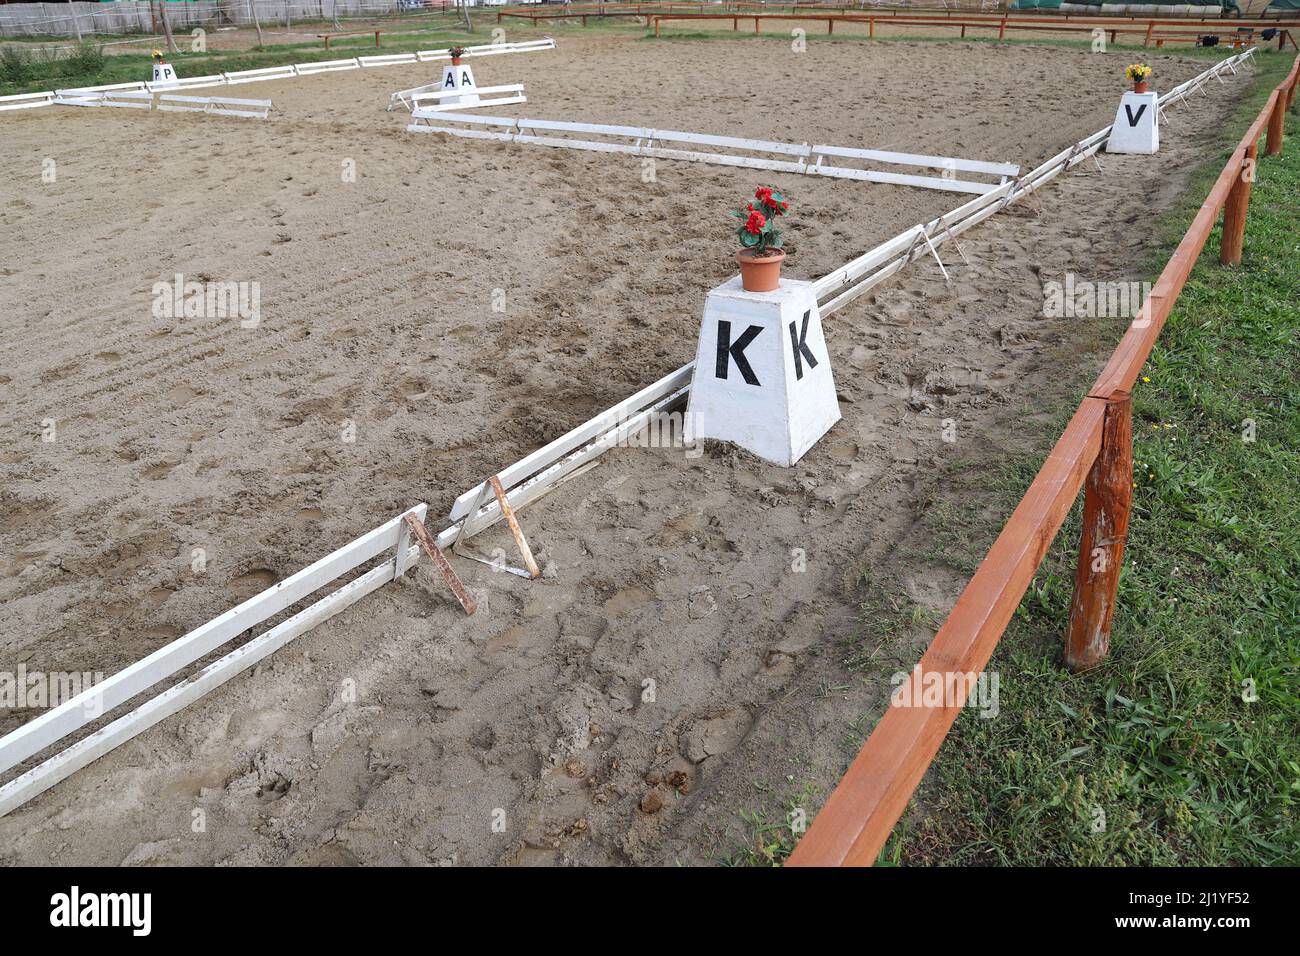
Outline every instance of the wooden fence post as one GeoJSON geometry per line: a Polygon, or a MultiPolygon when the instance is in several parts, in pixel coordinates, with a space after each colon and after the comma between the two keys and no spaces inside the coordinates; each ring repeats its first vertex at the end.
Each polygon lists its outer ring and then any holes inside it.
{"type": "Polygon", "coordinates": [[[1274,99],[1273,109],[1268,122],[1265,155],[1271,156],[1281,153],[1284,131],[1284,121],[1286,106],[1286,95],[1279,90],[1274,99]]]}
{"type": "Polygon", "coordinates": [[[1251,144],[1246,153],[1242,165],[1225,202],[1221,238],[1220,261],[1221,265],[1237,265],[1241,262],[1248,208],[1258,150],[1258,142],[1251,144]]]}
{"type": "Polygon", "coordinates": [[[1086,479],[1082,532],[1064,658],[1070,671],[1080,671],[1100,663],[1107,654],[1131,507],[1133,478],[1131,398],[1130,393],[1119,391],[1107,398],[1100,449],[1086,479]]]}

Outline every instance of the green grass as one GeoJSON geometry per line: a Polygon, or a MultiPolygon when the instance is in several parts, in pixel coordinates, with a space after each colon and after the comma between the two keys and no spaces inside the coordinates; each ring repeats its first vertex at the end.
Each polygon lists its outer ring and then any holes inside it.
{"type": "MultiPolygon", "coordinates": [[[[1088,674],[1070,675],[1060,663],[1079,531],[1077,504],[989,665],[1001,678],[1000,716],[988,721],[969,711],[960,716],[920,792],[906,829],[897,830],[884,854],[908,864],[1233,865],[1300,863],[1300,752],[1300,492],[1300,419],[1296,375],[1300,364],[1300,144],[1294,133],[1283,156],[1261,160],[1252,198],[1242,267],[1218,266],[1215,230],[1134,391],[1135,498],[1109,660],[1088,674]],[[1242,439],[1253,420],[1254,442],[1242,439]]],[[[956,476],[970,494],[1002,501],[1008,514],[1041,463],[1045,446],[1016,461],[990,486],[980,475],[956,476]]],[[[994,527],[972,535],[969,510],[949,505],[934,516],[937,536],[945,526],[967,529],[940,538],[939,549],[966,572],[979,560],[968,541],[993,539],[994,527]]],[[[1220,156],[1197,174],[1185,204],[1158,224],[1153,259],[1162,265],[1222,165],[1220,156]]],[[[1281,74],[1274,68],[1256,87],[1226,136],[1237,137],[1281,74]]]]}

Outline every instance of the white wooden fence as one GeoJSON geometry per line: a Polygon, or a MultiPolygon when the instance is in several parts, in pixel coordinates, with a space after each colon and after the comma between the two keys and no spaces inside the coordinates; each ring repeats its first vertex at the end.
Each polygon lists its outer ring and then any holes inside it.
{"type": "Polygon", "coordinates": [[[908,153],[818,145],[784,143],[659,129],[476,115],[449,115],[435,108],[415,108],[409,132],[437,132],[458,136],[562,148],[624,153],[646,157],[673,159],[910,186],[948,191],[984,194],[996,190],[1019,172],[1019,165],[908,153]],[[856,162],[940,169],[945,174],[935,177],[833,164],[832,160],[848,160],[856,162]],[[957,173],[997,177],[996,183],[956,178],[957,173]],[[547,134],[574,134],[603,137],[595,140],[547,134]],[[661,143],[690,145],[707,149],[681,149],[661,143]],[[465,126],[445,126],[446,122],[465,126]]]}
{"type": "MultiPolygon", "coordinates": [[[[319,61],[177,79],[162,83],[136,82],[13,95],[0,97],[0,112],[54,105],[112,105],[100,103],[95,104],[69,103],[71,99],[88,99],[94,94],[115,91],[167,91],[242,84],[283,79],[337,71],[445,60],[451,59],[448,48],[381,56],[367,56],[327,61],[319,61]]],[[[534,52],[556,48],[555,40],[548,38],[511,43],[494,43],[464,48],[466,58],[514,53],[534,52]]]]}

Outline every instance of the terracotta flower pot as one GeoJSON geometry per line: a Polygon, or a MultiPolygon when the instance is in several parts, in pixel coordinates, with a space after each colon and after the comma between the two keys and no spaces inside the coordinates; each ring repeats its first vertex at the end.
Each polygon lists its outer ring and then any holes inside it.
{"type": "Polygon", "coordinates": [[[461,58],[457,57],[451,57],[451,65],[456,66],[461,65],[461,58]]]}
{"type": "Polygon", "coordinates": [[[781,250],[769,250],[760,256],[751,250],[742,250],[734,256],[740,268],[743,290],[753,292],[768,292],[776,290],[779,286],[781,266],[787,254],[781,250]]]}
{"type": "Polygon", "coordinates": [[[1134,92],[1139,94],[1147,92],[1148,85],[1146,81],[1139,81],[1134,83],[1134,92]]]}

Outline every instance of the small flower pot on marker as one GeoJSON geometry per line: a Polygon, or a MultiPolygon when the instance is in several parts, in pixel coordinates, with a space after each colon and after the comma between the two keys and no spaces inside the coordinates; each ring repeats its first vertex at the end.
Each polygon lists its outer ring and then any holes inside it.
{"type": "Polygon", "coordinates": [[[786,256],[783,250],[770,250],[761,254],[748,250],[743,250],[735,254],[735,259],[739,266],[744,290],[752,292],[765,292],[774,291],[779,287],[781,268],[786,256]]]}
{"type": "Polygon", "coordinates": [[[451,56],[451,65],[461,65],[461,58],[465,51],[463,47],[453,47],[448,50],[451,56]]]}
{"type": "Polygon", "coordinates": [[[743,290],[751,292],[770,292],[779,288],[781,266],[787,256],[782,248],[781,232],[775,228],[775,220],[788,210],[789,204],[781,194],[768,187],[758,187],[754,195],[756,202],[749,202],[743,210],[732,211],[732,215],[743,221],[737,233],[743,248],[734,256],[740,268],[743,290]]]}
{"type": "Polygon", "coordinates": [[[1126,78],[1134,83],[1134,92],[1139,94],[1147,92],[1148,86],[1148,80],[1153,71],[1147,64],[1135,63],[1126,67],[1125,74],[1126,78]]]}

